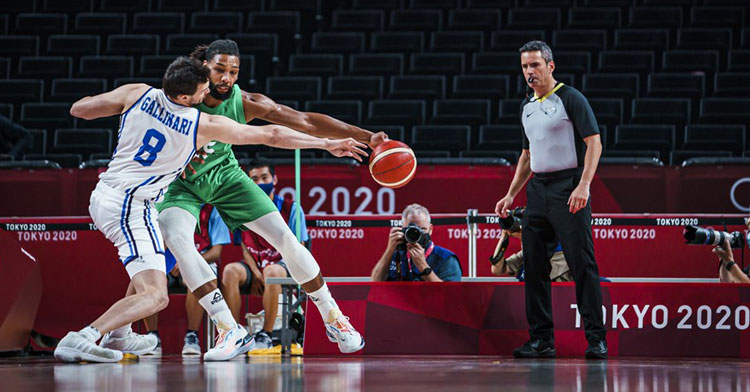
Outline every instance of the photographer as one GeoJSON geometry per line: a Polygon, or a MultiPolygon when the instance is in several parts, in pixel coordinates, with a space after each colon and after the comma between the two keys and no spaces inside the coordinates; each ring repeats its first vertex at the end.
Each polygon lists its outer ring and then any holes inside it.
{"type": "Polygon", "coordinates": [[[395,227],[391,229],[386,249],[370,274],[373,281],[426,281],[430,282],[461,281],[461,270],[458,258],[454,253],[433,243],[430,237],[433,228],[428,210],[419,204],[411,204],[405,208],[402,214],[402,227],[395,227]]]}
{"type": "MultiPolygon", "coordinates": [[[[522,249],[506,258],[504,254],[509,242],[509,238],[512,237],[522,240],[522,232],[519,227],[517,231],[503,230],[498,243],[498,248],[491,259],[491,273],[494,275],[503,275],[514,276],[523,281],[523,268],[524,262],[522,249]]],[[[573,281],[569,268],[566,261],[559,242],[553,250],[550,259],[550,281],[555,282],[568,282],[573,281]]]]}
{"type": "MultiPolygon", "coordinates": [[[[719,270],[719,278],[721,283],[750,283],[750,277],[748,276],[750,268],[743,270],[734,260],[732,249],[729,239],[725,239],[721,244],[713,249],[713,253],[717,255],[720,261],[719,270]]],[[[747,218],[745,222],[750,231],[750,218],[747,218]]],[[[750,247],[750,233],[746,237],[749,242],[747,245],[750,247]]]]}

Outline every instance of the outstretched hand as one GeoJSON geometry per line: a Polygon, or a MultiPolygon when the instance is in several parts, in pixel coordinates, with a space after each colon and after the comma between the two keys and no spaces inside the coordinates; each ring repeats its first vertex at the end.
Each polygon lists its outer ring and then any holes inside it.
{"type": "Polygon", "coordinates": [[[333,155],[337,157],[350,157],[355,159],[360,162],[362,162],[362,158],[369,155],[363,150],[368,146],[351,138],[347,138],[345,139],[340,139],[330,140],[326,149],[333,155]]]}

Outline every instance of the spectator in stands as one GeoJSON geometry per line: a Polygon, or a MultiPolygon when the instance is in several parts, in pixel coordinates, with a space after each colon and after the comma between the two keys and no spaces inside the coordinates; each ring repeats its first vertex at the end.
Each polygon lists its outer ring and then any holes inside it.
{"type": "MultiPolygon", "coordinates": [[[[514,276],[523,281],[523,266],[524,262],[523,255],[523,251],[521,250],[506,258],[504,254],[511,237],[522,240],[522,232],[520,229],[516,231],[503,230],[499,242],[500,246],[491,260],[492,264],[491,269],[492,274],[497,275],[505,275],[514,276]]],[[[555,282],[568,282],[573,281],[571,274],[560,245],[558,241],[555,248],[551,250],[552,254],[550,261],[551,266],[550,271],[550,281],[555,282]]]]}
{"type": "MultiPolygon", "coordinates": [[[[237,262],[226,265],[222,275],[222,291],[226,301],[235,319],[240,323],[240,309],[241,305],[240,290],[249,290],[250,294],[263,297],[264,320],[263,329],[255,335],[255,346],[253,351],[272,348],[273,344],[271,339],[273,328],[278,312],[278,299],[281,292],[281,285],[265,285],[265,279],[271,277],[290,277],[289,273],[280,253],[263,238],[252,231],[240,232],[239,230],[235,232],[235,244],[241,245],[243,256],[243,262],[237,262]]],[[[273,201],[293,233],[296,233],[298,222],[300,223],[301,236],[300,241],[304,244],[309,241],[303,211],[301,217],[302,219],[298,221],[298,206],[291,197],[281,197],[275,191],[275,186],[278,181],[273,164],[268,160],[257,159],[250,162],[248,166],[248,175],[273,201]]]]}
{"type": "MultiPolygon", "coordinates": [[[[734,260],[734,256],[728,238],[721,245],[714,248],[712,252],[719,257],[720,264],[719,267],[719,278],[721,283],[750,283],[750,265],[743,270],[734,260]]],[[[745,222],[749,231],[750,229],[750,216],[745,222]]],[[[745,239],[749,242],[746,246],[750,247],[750,232],[745,239]]]]}
{"type": "Polygon", "coordinates": [[[24,127],[17,123],[12,122],[10,119],[0,114],[0,154],[6,154],[14,159],[20,158],[23,154],[29,150],[33,142],[32,136],[24,127]]]}
{"type": "Polygon", "coordinates": [[[426,281],[430,282],[461,281],[461,270],[458,258],[454,253],[433,243],[430,237],[433,229],[429,212],[426,208],[418,204],[411,204],[402,211],[402,227],[395,227],[391,229],[385,251],[373,269],[371,275],[372,281],[426,281]],[[422,233],[420,240],[413,242],[407,242],[403,231],[410,226],[419,229],[422,233]]]}
{"type": "MultiPolygon", "coordinates": [[[[200,211],[199,231],[194,234],[195,245],[197,249],[213,271],[218,277],[218,266],[223,246],[231,241],[228,228],[222,219],[218,211],[209,204],[204,204],[200,211]]],[[[182,351],[182,356],[197,356],[201,354],[201,350],[198,333],[204,314],[204,310],[196,296],[187,289],[185,304],[187,316],[187,330],[182,351]]],[[[180,272],[173,255],[167,250],[166,255],[168,287],[187,287],[181,277],[180,272]]],[[[159,342],[155,350],[144,355],[160,356],[162,352],[161,342],[158,331],[158,313],[144,319],[148,333],[156,336],[159,342]]]]}

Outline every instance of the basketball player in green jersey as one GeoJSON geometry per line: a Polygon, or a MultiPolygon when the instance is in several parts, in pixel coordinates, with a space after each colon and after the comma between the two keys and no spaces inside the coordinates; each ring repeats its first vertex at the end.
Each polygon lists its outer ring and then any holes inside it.
{"type": "MultiPolygon", "coordinates": [[[[364,347],[364,340],[339,309],[320,273],[319,266],[308,250],[299,243],[270,199],[240,168],[228,143],[212,142],[203,148],[201,161],[193,162],[183,178],[179,178],[171,184],[158,208],[160,212],[159,221],[166,244],[177,259],[184,281],[215,322],[220,333],[216,343],[230,346],[234,343],[222,341],[237,325],[217,287],[216,277],[194,247],[193,234],[202,204],[208,203],[214,206],[232,231],[237,228],[252,230],[262,236],[281,253],[294,280],[301,285],[321,313],[329,340],[338,344],[340,350],[345,353],[357,352],[364,347]]],[[[298,112],[261,94],[243,92],[235,83],[238,77],[240,56],[236,42],[229,40],[217,40],[208,45],[196,48],[191,57],[204,61],[210,70],[210,93],[198,107],[201,112],[225,116],[243,124],[255,118],[286,126],[301,132],[324,138],[338,138],[351,137],[373,148],[387,139],[384,133],[374,133],[345,123],[322,114],[298,112]]],[[[241,354],[253,348],[238,341],[228,357],[241,354]]]]}

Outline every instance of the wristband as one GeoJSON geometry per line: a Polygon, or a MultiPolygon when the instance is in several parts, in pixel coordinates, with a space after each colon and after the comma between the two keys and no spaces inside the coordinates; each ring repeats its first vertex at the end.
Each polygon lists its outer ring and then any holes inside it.
{"type": "Polygon", "coordinates": [[[731,261],[727,263],[725,267],[727,271],[731,271],[731,267],[735,265],[736,263],[735,261],[731,261]]]}

